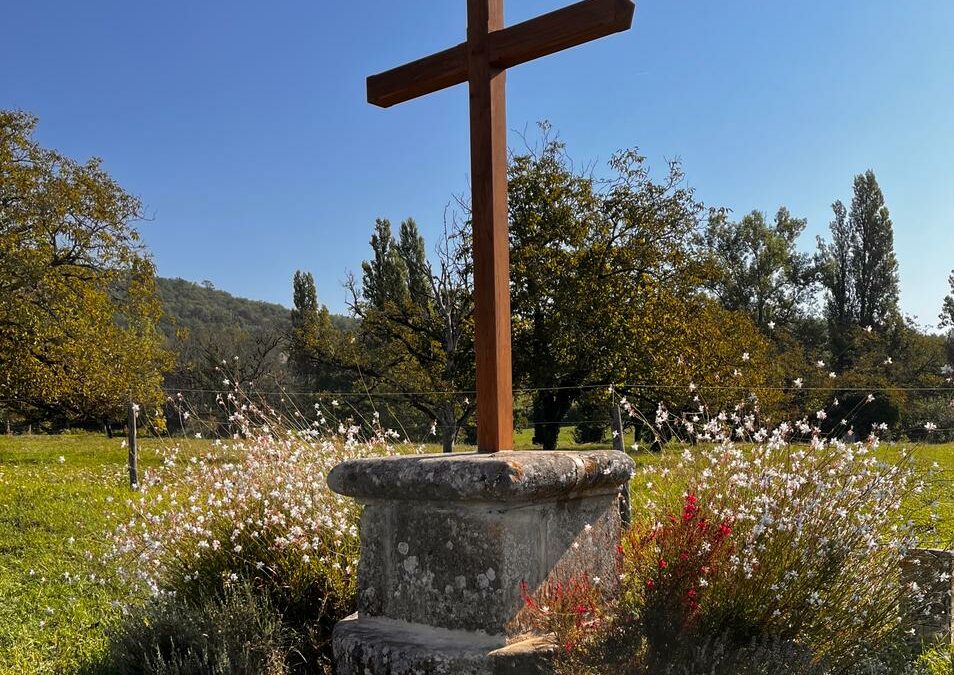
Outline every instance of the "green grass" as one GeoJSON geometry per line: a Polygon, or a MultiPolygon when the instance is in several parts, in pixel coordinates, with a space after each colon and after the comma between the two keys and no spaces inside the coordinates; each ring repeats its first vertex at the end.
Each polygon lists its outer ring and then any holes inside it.
{"type": "MultiPolygon", "coordinates": [[[[109,527],[107,511],[121,512],[130,494],[126,469],[126,450],[121,447],[121,439],[90,435],[0,437],[0,673],[54,673],[94,671],[106,648],[105,626],[118,615],[112,601],[127,598],[126,591],[112,582],[100,585],[102,570],[97,561],[105,548],[105,533],[109,527]]],[[[157,440],[143,438],[139,462],[142,468],[157,464],[157,440]]]]}
{"type": "MultiPolygon", "coordinates": [[[[58,436],[0,436],[0,675],[27,673],[95,673],[107,650],[106,628],[119,614],[113,604],[128,598],[128,590],[110,581],[102,586],[98,580],[102,571],[96,561],[104,551],[109,511],[123,513],[125,501],[133,494],[127,486],[126,453],[120,438],[110,439],[96,435],[66,435],[58,436]]],[[[954,478],[954,444],[916,447],[917,457],[927,465],[935,461],[954,478]]],[[[942,537],[954,542],[954,484],[942,483],[940,508],[942,537]]],[[[146,438],[141,440],[140,467],[156,466],[160,441],[146,438]]],[[[577,446],[572,440],[572,428],[561,431],[560,447],[576,449],[606,447],[598,445],[577,446]]],[[[514,447],[529,450],[532,431],[517,432],[514,447]]],[[[188,451],[200,451],[207,446],[207,441],[187,440],[188,451]]],[[[643,453],[635,457],[639,463],[653,462],[655,456],[643,453]]],[[[429,451],[440,451],[438,446],[428,445],[429,451]]]]}

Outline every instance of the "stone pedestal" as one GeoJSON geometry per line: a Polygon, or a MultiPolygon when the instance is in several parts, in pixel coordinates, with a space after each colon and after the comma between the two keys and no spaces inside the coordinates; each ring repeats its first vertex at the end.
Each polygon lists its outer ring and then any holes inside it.
{"type": "Polygon", "coordinates": [[[621,499],[634,465],[624,453],[609,451],[580,453],[543,451],[391,457],[348,461],[336,466],[327,479],[332,490],[363,502],[357,614],[338,624],[333,635],[338,675],[466,674],[548,673],[545,643],[541,640],[507,641],[508,626],[523,605],[521,583],[533,590],[545,581],[561,579],[581,571],[600,577],[602,583],[615,583],[615,558],[620,532],[621,499]]]}
{"type": "Polygon", "coordinates": [[[915,637],[922,642],[931,643],[954,644],[954,632],[951,627],[954,620],[954,551],[934,549],[911,549],[902,562],[901,578],[908,600],[902,610],[915,632],[915,637]]]}

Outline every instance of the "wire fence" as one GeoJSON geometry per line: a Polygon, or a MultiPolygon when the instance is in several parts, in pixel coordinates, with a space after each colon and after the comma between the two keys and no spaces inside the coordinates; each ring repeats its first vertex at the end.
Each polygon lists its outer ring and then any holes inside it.
{"type": "MultiPolygon", "coordinates": [[[[541,387],[518,387],[513,390],[515,395],[531,395],[550,392],[578,392],[587,394],[598,391],[606,392],[612,405],[619,405],[622,399],[635,392],[678,392],[703,395],[707,392],[733,393],[786,392],[792,394],[806,392],[839,395],[848,394],[909,393],[926,395],[951,396],[951,405],[954,409],[954,383],[937,386],[852,386],[763,383],[715,384],[643,382],[609,382],[541,387]]],[[[247,394],[231,384],[222,388],[196,387],[162,387],[163,394],[174,401],[204,398],[208,410],[217,398],[238,392],[253,398],[289,403],[293,406],[306,403],[356,408],[360,406],[384,408],[416,398],[432,398],[452,401],[456,404],[473,407],[476,392],[472,390],[377,390],[371,387],[363,391],[347,390],[306,390],[290,388],[269,388],[262,390],[250,387],[247,394]]],[[[549,419],[528,414],[529,405],[516,417],[514,429],[519,432],[544,426],[564,428],[590,426],[610,429],[612,414],[608,405],[605,414],[582,416],[572,413],[549,419]]],[[[922,434],[927,431],[923,422],[895,425],[890,431],[895,435],[922,434]]],[[[622,414],[623,428],[630,429],[649,423],[622,414]]],[[[425,424],[431,431],[461,428],[461,424],[444,425],[431,420],[425,424]]],[[[930,433],[940,436],[954,432],[954,426],[944,425],[931,428],[930,433]]],[[[0,398],[0,405],[9,407],[28,403],[17,399],[0,398]]],[[[468,421],[474,421],[471,413],[468,421]]]]}

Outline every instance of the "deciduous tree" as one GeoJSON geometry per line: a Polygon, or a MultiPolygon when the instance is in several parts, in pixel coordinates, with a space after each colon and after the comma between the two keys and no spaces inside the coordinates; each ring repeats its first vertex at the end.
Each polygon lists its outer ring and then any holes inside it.
{"type": "Polygon", "coordinates": [[[51,149],[43,148],[33,137],[37,119],[23,112],[0,111],[0,397],[8,407],[67,420],[108,419],[119,415],[130,395],[151,412],[161,403],[161,377],[171,362],[156,328],[162,312],[156,293],[153,267],[141,245],[133,223],[142,216],[140,202],[122,189],[103,169],[97,158],[80,164],[51,149]]]}
{"type": "Polygon", "coordinates": [[[850,212],[839,200],[833,204],[834,218],[831,224],[831,243],[819,241],[818,261],[821,272],[821,280],[827,292],[826,313],[828,319],[833,359],[840,368],[848,368],[853,360],[853,345],[850,338],[854,327],[880,327],[899,320],[898,301],[898,267],[893,245],[893,226],[884,198],[873,171],[868,171],[855,177],[850,212]]]}
{"type": "Polygon", "coordinates": [[[518,384],[533,390],[534,440],[548,450],[556,446],[560,425],[573,403],[592,387],[610,382],[639,383],[631,394],[643,407],[652,408],[661,400],[681,405],[692,397],[680,397],[670,385],[676,382],[683,387],[694,378],[722,382],[749,367],[741,358],[743,351],[757,352],[761,340],[746,315],[726,311],[702,292],[703,283],[710,278],[711,267],[701,248],[700,219],[704,209],[686,185],[679,164],[672,162],[662,182],[653,181],[646,160],[635,150],[619,152],[609,162],[609,178],[596,177],[590,169],[575,169],[560,141],[549,136],[546,126],[539,148],[511,158],[509,179],[514,372],[518,384]]]}

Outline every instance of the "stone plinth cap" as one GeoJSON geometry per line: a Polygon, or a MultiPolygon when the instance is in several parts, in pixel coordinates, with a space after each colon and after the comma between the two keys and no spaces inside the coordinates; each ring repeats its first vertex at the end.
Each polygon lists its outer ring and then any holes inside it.
{"type": "Polygon", "coordinates": [[[333,491],[362,501],[379,500],[507,502],[527,502],[568,497],[615,490],[628,481],[634,469],[634,462],[626,454],[616,451],[569,452],[557,451],[509,451],[490,454],[466,453],[402,456],[350,460],[340,463],[330,473],[326,482],[333,491]]]}

